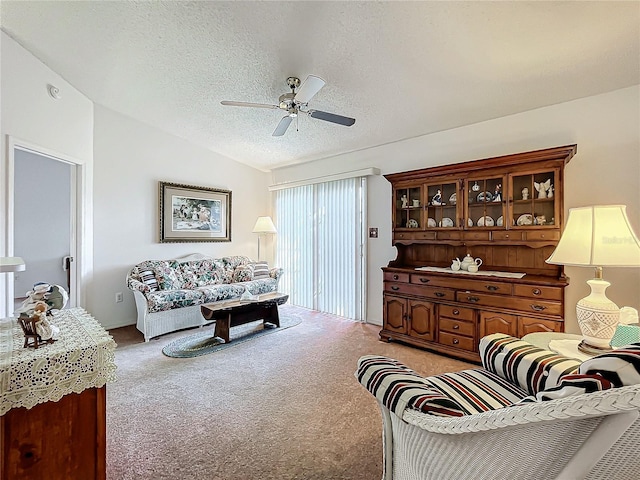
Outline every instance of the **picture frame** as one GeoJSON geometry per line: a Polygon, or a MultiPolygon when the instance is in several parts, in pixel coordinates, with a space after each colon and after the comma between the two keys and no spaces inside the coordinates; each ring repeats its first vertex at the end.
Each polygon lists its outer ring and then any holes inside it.
{"type": "Polygon", "coordinates": [[[159,181],[159,209],[160,243],[215,242],[231,242],[231,207],[232,191],[208,187],[181,184],[159,181]]]}

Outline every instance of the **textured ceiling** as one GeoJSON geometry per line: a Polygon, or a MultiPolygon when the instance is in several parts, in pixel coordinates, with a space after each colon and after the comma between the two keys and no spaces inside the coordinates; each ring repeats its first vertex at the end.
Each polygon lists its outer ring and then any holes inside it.
{"type": "Polygon", "coordinates": [[[0,1],[1,28],[93,101],[262,170],[353,151],[634,85],[640,83],[640,2],[176,2],[46,1],[0,1]],[[345,127],[302,116],[282,137],[271,137],[283,111],[222,106],[220,100],[277,104],[278,95],[289,91],[284,82],[289,75],[304,79],[310,73],[324,78],[328,84],[311,100],[309,107],[356,118],[355,126],[345,127]]]}

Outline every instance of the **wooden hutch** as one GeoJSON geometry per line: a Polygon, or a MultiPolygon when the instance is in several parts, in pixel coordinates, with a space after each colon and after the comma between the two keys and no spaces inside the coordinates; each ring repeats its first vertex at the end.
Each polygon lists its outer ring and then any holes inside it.
{"type": "Polygon", "coordinates": [[[559,147],[424,169],[385,175],[392,185],[393,244],[397,249],[397,258],[384,267],[383,322],[380,338],[389,341],[393,339],[472,361],[479,361],[478,344],[482,336],[498,332],[520,337],[528,333],[540,331],[564,331],[564,289],[569,284],[562,267],[545,263],[559,241],[563,226],[563,197],[564,167],[576,152],[576,144],[559,147]],[[454,258],[462,259],[468,254],[483,261],[478,273],[453,272],[450,267],[454,258]],[[496,272],[498,276],[490,276],[485,272],[496,272]]]}

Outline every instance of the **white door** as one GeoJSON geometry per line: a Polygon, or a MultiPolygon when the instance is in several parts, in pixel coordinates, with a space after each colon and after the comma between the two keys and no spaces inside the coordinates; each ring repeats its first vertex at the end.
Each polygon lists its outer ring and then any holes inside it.
{"type": "Polygon", "coordinates": [[[40,282],[61,285],[70,295],[68,306],[76,306],[75,289],[75,240],[74,230],[76,214],[76,165],[33,151],[14,148],[14,254],[25,259],[26,271],[14,273],[14,287],[15,305],[19,306],[27,291],[31,290],[34,284],[40,282]]]}

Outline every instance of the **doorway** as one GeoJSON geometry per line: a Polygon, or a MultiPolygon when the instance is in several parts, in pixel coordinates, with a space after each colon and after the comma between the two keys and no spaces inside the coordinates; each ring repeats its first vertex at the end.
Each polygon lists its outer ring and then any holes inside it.
{"type": "Polygon", "coordinates": [[[76,245],[77,191],[77,165],[53,156],[25,148],[14,146],[13,152],[14,192],[13,226],[14,254],[23,258],[27,266],[26,271],[14,273],[14,309],[20,306],[28,291],[32,290],[35,283],[44,282],[62,286],[69,294],[68,307],[77,305],[76,245]]]}

